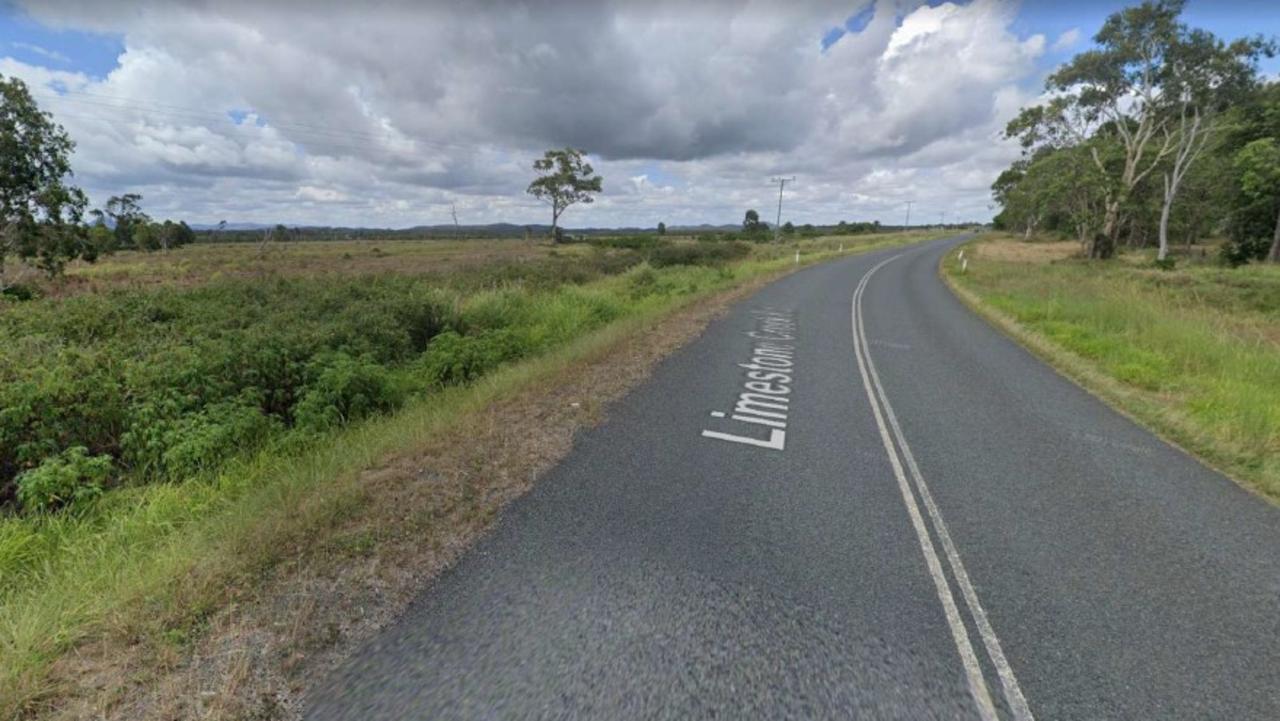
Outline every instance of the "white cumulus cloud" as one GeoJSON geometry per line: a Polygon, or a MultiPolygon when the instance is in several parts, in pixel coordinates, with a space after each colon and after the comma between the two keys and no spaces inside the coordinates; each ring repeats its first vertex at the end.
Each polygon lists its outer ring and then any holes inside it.
{"type": "Polygon", "coordinates": [[[869,23],[822,50],[821,38],[867,2],[774,3],[753,1],[632,3],[622,0],[541,5],[491,0],[455,5],[386,2],[372,5],[268,3],[142,2],[108,13],[89,0],[40,0],[25,8],[34,19],[49,26],[121,34],[125,45],[116,68],[102,78],[0,58],[0,74],[22,76],[78,143],[74,164],[78,179],[98,202],[117,192],[141,192],[151,213],[209,223],[222,219],[385,226],[448,222],[451,202],[464,222],[540,222],[545,209],[524,193],[533,159],[548,147],[587,148],[607,182],[599,202],[570,211],[569,225],[643,225],[735,221],[746,207],[771,205],[770,175],[798,175],[785,212],[797,223],[876,218],[896,223],[901,201],[926,194],[952,218],[988,218],[986,182],[1017,153],[996,132],[1021,103],[1047,41],[1040,35],[1021,37],[1010,29],[1016,8],[998,0],[975,0],[969,4],[878,1],[869,23]]]}

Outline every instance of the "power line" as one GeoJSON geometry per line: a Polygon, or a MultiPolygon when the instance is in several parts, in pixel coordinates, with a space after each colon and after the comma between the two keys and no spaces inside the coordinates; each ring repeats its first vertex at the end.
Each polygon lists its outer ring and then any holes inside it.
{"type": "Polygon", "coordinates": [[[793,182],[797,179],[793,176],[789,178],[776,177],[771,179],[770,183],[776,183],[779,187],[779,196],[777,214],[775,225],[775,243],[779,238],[781,223],[781,215],[783,191],[787,182],[793,182]]]}
{"type": "MultiPolygon", "coordinates": [[[[137,110],[153,115],[176,117],[187,117],[225,121],[231,120],[227,113],[215,110],[202,109],[153,101],[78,92],[74,93],[61,94],[33,93],[36,97],[52,100],[71,102],[98,107],[122,110],[137,110]]],[[[338,135],[343,137],[356,136],[370,140],[397,139],[397,135],[393,133],[374,133],[357,130],[339,129],[289,121],[283,122],[270,122],[271,126],[280,129],[291,129],[311,133],[338,135]]],[[[257,114],[256,109],[245,112],[257,114]]]]}

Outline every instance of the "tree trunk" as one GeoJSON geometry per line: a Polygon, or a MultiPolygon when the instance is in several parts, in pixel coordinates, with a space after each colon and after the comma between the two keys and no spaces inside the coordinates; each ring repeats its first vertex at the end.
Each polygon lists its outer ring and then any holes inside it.
{"type": "Polygon", "coordinates": [[[1159,226],[1158,249],[1157,260],[1164,261],[1167,257],[1169,252],[1168,229],[1172,203],[1177,191],[1178,179],[1176,175],[1172,180],[1167,172],[1164,177],[1164,195],[1159,226]]]}
{"type": "Polygon", "coordinates": [[[6,262],[10,249],[9,241],[13,226],[11,223],[7,223],[2,227],[0,227],[0,292],[3,292],[7,287],[6,262]]]}
{"type": "Polygon", "coordinates": [[[558,218],[561,211],[553,205],[553,220],[551,228],[551,239],[553,245],[559,243],[558,222],[558,218]]]}
{"type": "Polygon", "coordinates": [[[1120,200],[1107,201],[1103,231],[1095,236],[1090,248],[1089,257],[1095,259],[1108,259],[1114,256],[1118,224],[1120,200]]]}
{"type": "Polygon", "coordinates": [[[1275,227],[1273,233],[1273,241],[1267,257],[1268,261],[1274,263],[1280,263],[1280,213],[1278,213],[1275,227]]]}

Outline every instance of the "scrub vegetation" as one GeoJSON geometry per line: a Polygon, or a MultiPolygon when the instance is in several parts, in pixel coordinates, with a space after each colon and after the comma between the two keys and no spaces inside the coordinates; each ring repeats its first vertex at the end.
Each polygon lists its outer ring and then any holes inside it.
{"type": "Polygon", "coordinates": [[[1009,235],[998,235],[966,245],[967,269],[962,272],[957,253],[949,254],[942,271],[962,296],[1045,358],[1095,392],[1170,439],[1273,500],[1280,500],[1280,267],[1262,263],[1234,269],[1214,262],[1212,253],[1194,251],[1180,256],[1175,270],[1152,266],[1152,251],[1120,252],[1115,260],[1103,263],[1086,259],[1080,246],[1072,241],[1026,242],[1009,235]]]}
{"type": "MultiPolygon", "coordinates": [[[[516,241],[480,243],[474,256],[417,274],[384,270],[377,256],[323,243],[263,255],[252,245],[213,249],[197,244],[150,256],[181,272],[165,281],[163,272],[140,272],[139,257],[124,253],[68,270],[69,288],[31,300],[0,300],[0,619],[0,716],[31,715],[57,707],[69,652],[106,639],[164,646],[179,655],[201,636],[203,623],[237,597],[230,590],[256,587],[271,575],[292,541],[328,544],[327,532],[357,513],[350,478],[387,456],[465,420],[495,393],[490,377],[506,378],[506,393],[515,392],[527,364],[566,364],[599,339],[643,331],[646,324],[694,301],[793,268],[798,250],[804,262],[921,239],[928,235],[900,233],[771,245],[647,238],[606,240],[548,248],[516,241]],[[203,262],[204,254],[243,254],[234,262],[203,262]],[[91,272],[96,284],[86,287],[71,280],[80,272],[91,272]]],[[[386,244],[387,253],[410,259],[441,250],[430,242],[386,244]]],[[[473,503],[463,482],[461,496],[446,503],[473,503]]],[[[443,245],[466,256],[463,242],[443,245]]]]}
{"type": "Polygon", "coordinates": [[[1224,40],[1181,21],[1185,0],[1150,0],[1110,15],[1094,37],[1094,47],[1073,57],[1046,79],[1046,103],[1026,108],[1007,124],[1006,137],[1018,139],[1025,151],[993,184],[993,195],[1001,210],[995,218],[996,228],[1024,234],[1052,233],[1077,239],[1093,259],[1110,259],[1122,248],[1156,248],[1156,263],[1171,267],[1178,259],[1172,248],[1226,238],[1215,246],[1224,265],[1237,266],[1257,261],[1280,262],[1280,85],[1259,73],[1259,58],[1276,54],[1276,40],[1260,36],[1224,40]]]}

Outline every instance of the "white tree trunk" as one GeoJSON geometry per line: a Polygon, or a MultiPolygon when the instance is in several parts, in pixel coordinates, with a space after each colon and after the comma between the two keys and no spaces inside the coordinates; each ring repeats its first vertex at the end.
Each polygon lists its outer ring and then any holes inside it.
{"type": "Polygon", "coordinates": [[[1215,128],[1213,116],[1205,123],[1198,108],[1194,108],[1189,120],[1184,106],[1180,120],[1177,146],[1172,169],[1164,174],[1164,194],[1159,231],[1159,243],[1158,260],[1166,259],[1169,251],[1168,226],[1172,206],[1181,182],[1192,165],[1206,147],[1210,136],[1215,128]]]}
{"type": "Polygon", "coordinates": [[[1172,179],[1167,172],[1164,176],[1164,193],[1159,228],[1159,246],[1157,257],[1158,261],[1164,261],[1167,257],[1169,252],[1168,231],[1172,203],[1177,190],[1177,179],[1172,179]]]}

